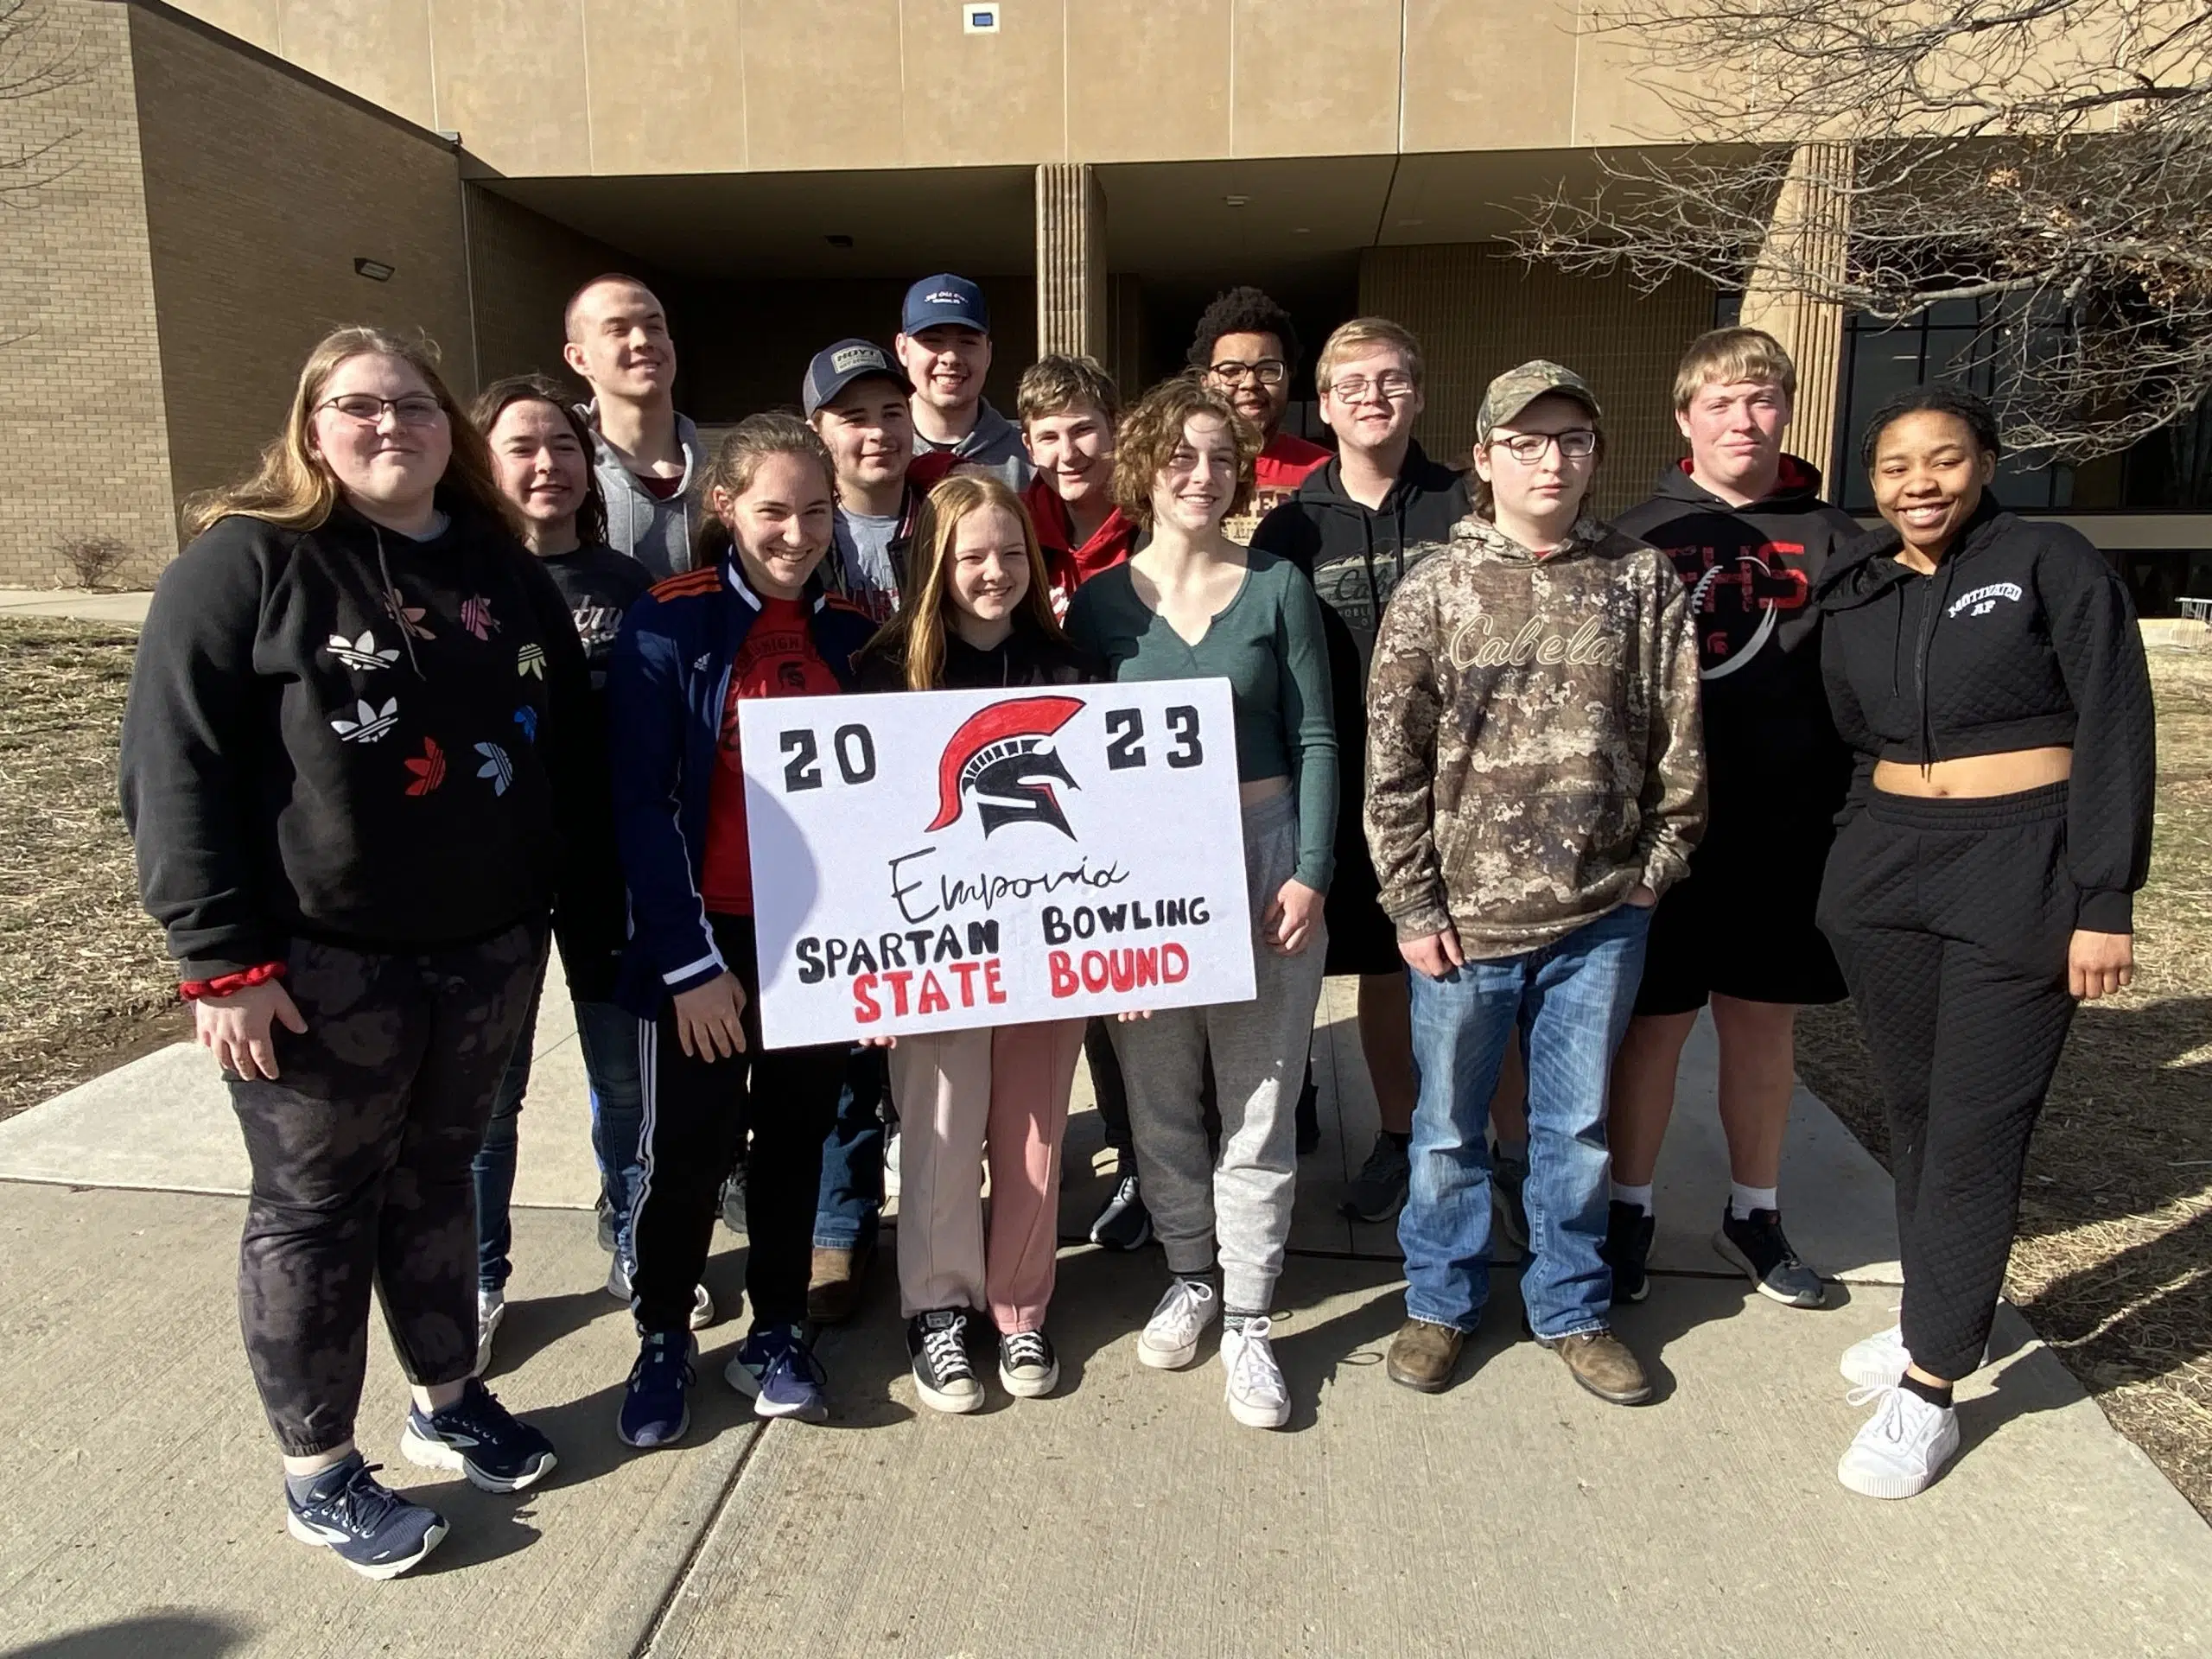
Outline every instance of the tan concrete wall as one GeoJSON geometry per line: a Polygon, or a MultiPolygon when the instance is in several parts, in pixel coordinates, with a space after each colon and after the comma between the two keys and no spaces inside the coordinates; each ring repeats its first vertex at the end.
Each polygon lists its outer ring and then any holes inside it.
{"type": "Polygon", "coordinates": [[[471,152],[514,176],[1193,159],[1569,147],[1665,137],[1676,126],[1663,101],[1634,82],[1632,49],[1617,38],[1580,34],[1578,8],[1561,0],[1003,0],[998,34],[967,35],[957,0],[181,0],[186,10],[429,128],[460,130],[471,152]]]}
{"type": "Polygon", "coordinates": [[[1612,512],[1643,498],[1660,470],[1684,453],[1670,411],[1674,368],[1688,340],[1713,325],[1714,291],[1700,283],[1679,280],[1649,296],[1621,279],[1568,276],[1541,268],[1532,271],[1490,245],[1465,244],[1368,250],[1361,257],[1361,310],[1394,319],[1413,330],[1423,346],[1427,405],[1417,434],[1431,454],[1465,467],[1471,447],[1475,414],[1489,380],[1530,357],[1552,357],[1586,377],[1605,409],[1608,453],[1599,484],[1600,511],[1612,512]]]}
{"type": "Polygon", "coordinates": [[[472,185],[468,191],[468,233],[477,310],[478,348],[482,383],[511,374],[537,372],[570,379],[582,396],[582,383],[569,376],[563,360],[563,314],[567,300],[584,283],[609,271],[623,270],[660,287],[658,276],[625,253],[493,193],[472,185]]]}
{"type": "Polygon", "coordinates": [[[457,159],[449,147],[192,26],[140,8],[101,7],[130,18],[149,228],[175,490],[179,499],[237,476],[280,427],[302,360],[318,337],[334,326],[359,322],[427,334],[442,348],[444,372],[462,397],[474,387],[457,159]],[[389,282],[368,281],[353,269],[355,257],[377,258],[397,268],[389,282]]]}
{"type": "Polygon", "coordinates": [[[0,207],[0,585],[49,586],[72,580],[57,548],[66,540],[106,537],[124,543],[131,556],[119,577],[142,586],[175,550],[168,451],[133,86],[129,14],[123,6],[66,0],[53,10],[55,38],[75,33],[81,41],[81,80],[37,98],[0,99],[0,157],[54,147],[34,168],[60,175],[12,207],[0,207]]]}

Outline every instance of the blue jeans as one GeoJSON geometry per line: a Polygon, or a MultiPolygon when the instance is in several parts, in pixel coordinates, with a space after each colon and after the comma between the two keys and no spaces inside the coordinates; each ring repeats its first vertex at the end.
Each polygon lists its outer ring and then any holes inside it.
{"type": "Polygon", "coordinates": [[[1624,904],[1541,950],[1503,958],[1469,961],[1440,981],[1410,969],[1413,1044],[1419,1087],[1410,1148],[1410,1194],[1398,1224],[1408,1281],[1407,1309],[1411,1318],[1472,1332],[1488,1297],[1492,1204],[1485,1119],[1509,1041],[1520,1040],[1527,1063],[1529,1172],[1523,1192],[1531,1242],[1522,1292],[1529,1324],[1539,1337],[1550,1340],[1608,1327],[1612,1275],[1600,1256],[1608,1217],[1609,1160],[1605,1135],[1610,1067],[1630,1016],[1642,971],[1650,910],[1624,904]]]}
{"type": "Polygon", "coordinates": [[[850,1052],[834,1125],[824,1142],[813,1244],[819,1249],[856,1249],[874,1243],[882,1205],[886,1132],[880,1109],[888,1099],[887,1052],[881,1048],[855,1047],[850,1052]]]}
{"type": "MultiPolygon", "coordinates": [[[[618,1253],[629,1261],[629,1224],[643,1170],[639,1141],[644,1110],[639,1058],[639,1020],[613,1003],[577,1001],[573,1005],[592,1103],[592,1140],[602,1180],[602,1198],[614,1218],[618,1253]]],[[[479,1289],[502,1290],[511,1274],[511,1207],[517,1164],[519,1116],[531,1077],[535,1027],[543,987],[543,970],[523,1032],[499,1084],[484,1141],[472,1166],[477,1199],[479,1289]]]]}

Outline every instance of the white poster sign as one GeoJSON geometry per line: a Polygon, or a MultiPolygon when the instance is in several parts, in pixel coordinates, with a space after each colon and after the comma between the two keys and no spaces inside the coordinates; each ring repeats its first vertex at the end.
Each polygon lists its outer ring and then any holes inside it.
{"type": "Polygon", "coordinates": [[[769,1048],[1250,999],[1255,991],[1230,688],[1219,679],[1039,689],[747,700],[740,705],[765,1042],[769,1048]]]}

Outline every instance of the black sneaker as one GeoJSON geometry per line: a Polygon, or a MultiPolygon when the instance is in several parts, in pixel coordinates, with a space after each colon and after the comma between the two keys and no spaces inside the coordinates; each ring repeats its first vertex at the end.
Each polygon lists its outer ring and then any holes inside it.
{"type": "Polygon", "coordinates": [[[1607,1237],[1599,1253],[1613,1272],[1613,1302],[1639,1303],[1649,1295],[1647,1265],[1655,1230],[1655,1217],[1635,1205],[1615,1200],[1609,1205],[1607,1237]]]}
{"type": "Polygon", "coordinates": [[[365,1464],[358,1451],[319,1477],[305,1499],[295,1497],[287,1483],[287,1531],[301,1542],[331,1549],[346,1565],[366,1578],[381,1580],[394,1578],[418,1565],[447,1535],[448,1524],[436,1512],[391,1493],[372,1478],[379,1465],[365,1464]]]}
{"type": "Polygon", "coordinates": [[[1089,1236],[1092,1243],[1109,1250],[1129,1252],[1141,1249],[1152,1239],[1152,1222],[1140,1191],[1139,1179],[1134,1170],[1125,1166],[1090,1226],[1089,1236]]]}
{"type": "Polygon", "coordinates": [[[557,1465],[552,1445],[541,1432],[511,1414],[478,1379],[470,1377],[459,1401],[432,1414],[411,1408],[401,1436],[400,1451],[408,1460],[421,1466],[461,1471],[476,1488],[492,1493],[512,1493],[533,1485],[557,1465]]]}
{"type": "Polygon", "coordinates": [[[1759,1293],[1786,1306],[1802,1308],[1820,1307],[1825,1303],[1826,1287],[1819,1274],[1801,1261],[1782,1230],[1777,1210],[1754,1209],[1746,1219],[1735,1219],[1730,1207],[1724,1205],[1721,1225],[1712,1241],[1718,1254],[1745,1272],[1759,1293]]]}
{"type": "Polygon", "coordinates": [[[984,1395],[966,1347],[969,1314],[964,1308],[937,1309],[914,1317],[908,1322],[907,1342],[917,1391],[924,1402],[938,1411],[966,1414],[981,1408],[984,1395]]]}
{"type": "Polygon", "coordinates": [[[1056,1355],[1049,1340],[1042,1330],[1002,1334],[999,1339],[999,1376],[1009,1395],[1023,1398],[1040,1398],[1052,1393],[1058,1380],[1059,1370],[1056,1355]]]}

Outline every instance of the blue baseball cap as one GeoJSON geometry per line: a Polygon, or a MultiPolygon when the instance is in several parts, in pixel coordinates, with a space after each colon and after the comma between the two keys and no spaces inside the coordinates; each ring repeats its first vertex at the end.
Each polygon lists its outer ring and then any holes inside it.
{"type": "Polygon", "coordinates": [[[989,331],[988,308],[981,288],[970,280],[949,273],[942,273],[916,282],[906,292],[902,308],[901,333],[910,336],[934,325],[963,325],[988,334],[989,331]]]}
{"type": "Polygon", "coordinates": [[[804,413],[810,417],[852,383],[871,376],[889,378],[905,391],[908,386],[908,377],[886,350],[868,340],[852,337],[840,341],[817,353],[809,364],[803,384],[802,402],[804,413]]]}

